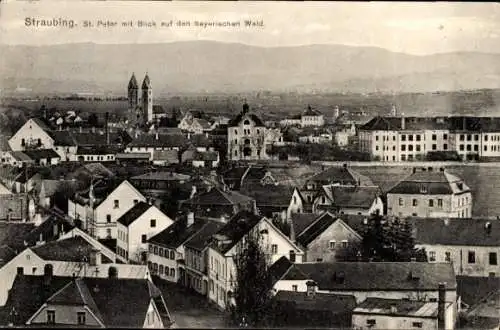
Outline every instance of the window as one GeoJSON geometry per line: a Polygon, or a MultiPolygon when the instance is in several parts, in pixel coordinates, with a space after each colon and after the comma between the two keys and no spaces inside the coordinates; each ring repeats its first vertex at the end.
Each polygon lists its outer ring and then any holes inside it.
{"type": "Polygon", "coordinates": [[[17,267],[17,274],[19,275],[23,275],[24,273],[24,268],[22,267],[17,267]]]}
{"type": "Polygon", "coordinates": [[[143,234],[142,236],[141,234],[141,243],[146,243],[147,241],[147,235],[143,234]]]}
{"type": "Polygon", "coordinates": [[[106,231],[107,238],[110,239],[112,235],[111,230],[109,227],[106,231]]]}
{"type": "Polygon", "coordinates": [[[159,273],[162,274],[163,274],[164,270],[164,266],[160,264],[159,267],[159,273]]]}
{"type": "Polygon", "coordinates": [[[412,204],[414,207],[418,206],[418,202],[417,199],[413,199],[412,204]]]}
{"type": "Polygon", "coordinates": [[[497,253],[495,252],[490,252],[489,255],[489,264],[492,265],[498,265],[497,257],[497,253]]]}
{"type": "Polygon", "coordinates": [[[276,244],[272,244],[271,249],[272,254],[277,254],[278,252],[278,246],[276,244]]]}
{"type": "Polygon", "coordinates": [[[432,150],[437,150],[437,145],[436,144],[432,144],[432,150]]]}
{"type": "Polygon", "coordinates": [[[38,146],[41,146],[42,144],[42,142],[40,138],[38,138],[37,141],[38,146]]]}
{"type": "Polygon", "coordinates": [[[176,269],[172,268],[170,270],[170,275],[171,277],[175,277],[175,270],[176,269]]]}
{"type": "Polygon", "coordinates": [[[409,135],[408,138],[409,141],[413,141],[413,135],[409,135]]]}
{"type": "Polygon", "coordinates": [[[84,312],[78,312],[77,315],[77,319],[78,325],[82,325],[86,324],[86,313],[84,312]]]}
{"type": "Polygon", "coordinates": [[[416,135],[416,141],[421,141],[421,137],[418,133],[418,135],[416,135]]]}
{"type": "Polygon", "coordinates": [[[297,200],[296,196],[293,196],[293,204],[297,204],[297,200]]]}
{"type": "Polygon", "coordinates": [[[317,258],[316,260],[317,262],[321,262],[324,260],[321,258],[317,258]]]}
{"type": "Polygon", "coordinates": [[[467,136],[467,141],[471,141],[472,139],[472,137],[469,133],[467,136]]]}
{"type": "Polygon", "coordinates": [[[448,250],[446,253],[445,251],[445,262],[450,262],[451,260],[451,254],[448,250]]]}
{"type": "Polygon", "coordinates": [[[470,264],[474,264],[475,262],[475,251],[469,251],[468,254],[468,263],[470,264]]]}
{"type": "Polygon", "coordinates": [[[413,151],[413,145],[408,145],[408,151],[413,151]]]}
{"type": "Polygon", "coordinates": [[[374,326],[376,324],[376,320],[374,319],[368,319],[366,322],[368,326],[374,326]]]}
{"type": "Polygon", "coordinates": [[[447,134],[443,134],[443,140],[447,140],[448,136],[447,134]]]}
{"type": "Polygon", "coordinates": [[[37,270],[36,266],[35,268],[34,266],[32,269],[32,274],[35,275],[37,270]]]}
{"type": "Polygon", "coordinates": [[[477,135],[474,135],[474,140],[477,141],[479,140],[479,135],[475,134],[477,135]]]}
{"type": "Polygon", "coordinates": [[[436,134],[432,134],[432,140],[435,141],[437,140],[437,135],[436,134]]]}
{"type": "Polygon", "coordinates": [[[459,145],[459,150],[462,151],[464,150],[464,145],[462,144],[459,145]]]}
{"type": "Polygon", "coordinates": [[[404,202],[403,198],[399,198],[399,206],[404,206],[404,202]]]}
{"type": "Polygon", "coordinates": [[[443,144],[443,148],[444,150],[448,150],[448,144],[443,144]]]}
{"type": "Polygon", "coordinates": [[[157,255],[158,255],[158,246],[154,246],[154,254],[157,255]]]}
{"type": "Polygon", "coordinates": [[[470,144],[468,144],[466,149],[468,150],[466,151],[471,151],[472,149],[470,144]]]}
{"type": "Polygon", "coordinates": [[[433,262],[436,261],[436,252],[434,251],[429,251],[429,261],[433,262]]]}
{"type": "Polygon", "coordinates": [[[348,247],[348,241],[347,240],[343,240],[342,243],[342,248],[344,248],[344,249],[348,247]]]}
{"type": "Polygon", "coordinates": [[[434,205],[434,201],[435,200],[431,199],[429,201],[429,207],[433,207],[434,205]]]}
{"type": "Polygon", "coordinates": [[[442,199],[438,199],[438,204],[437,202],[438,206],[439,207],[443,207],[443,200],[442,199]]]}
{"type": "Polygon", "coordinates": [[[375,140],[378,141],[379,140],[379,136],[375,136],[375,140]]]}
{"type": "Polygon", "coordinates": [[[138,200],[136,199],[133,200],[134,205],[138,204],[138,200]]]}
{"type": "Polygon", "coordinates": [[[298,290],[298,286],[296,285],[292,285],[292,291],[297,292],[298,290]]]}
{"type": "Polygon", "coordinates": [[[459,141],[464,141],[465,137],[462,133],[459,138],[461,140],[459,141]]]}
{"type": "Polygon", "coordinates": [[[21,138],[21,146],[25,146],[26,144],[24,137],[22,140],[21,138]]]}
{"type": "Polygon", "coordinates": [[[401,145],[401,151],[406,151],[406,145],[402,144],[404,145],[401,145]]]}
{"type": "Polygon", "coordinates": [[[164,256],[164,252],[163,248],[160,247],[159,250],[159,256],[162,257],[164,256]]]}
{"type": "Polygon", "coordinates": [[[250,123],[250,122],[248,119],[244,121],[244,125],[249,125],[250,123]]]}
{"type": "Polygon", "coordinates": [[[478,145],[474,145],[474,149],[473,147],[474,151],[478,152],[476,151],[479,151],[479,146],[478,145]]]}
{"type": "Polygon", "coordinates": [[[294,250],[290,250],[289,253],[289,257],[291,263],[292,261],[292,263],[296,261],[296,255],[294,250]]]}
{"type": "Polygon", "coordinates": [[[406,141],[406,135],[401,135],[401,141],[406,141]]]}
{"type": "Polygon", "coordinates": [[[335,249],[336,243],[336,241],[332,240],[330,241],[329,242],[329,249],[335,249]]]}
{"type": "Polygon", "coordinates": [[[119,208],[119,200],[114,200],[114,208],[116,208],[114,209],[119,208]]]}
{"type": "Polygon", "coordinates": [[[423,324],[422,322],[413,322],[412,325],[413,327],[418,328],[422,328],[423,324]]]}
{"type": "Polygon", "coordinates": [[[156,219],[151,219],[150,222],[150,227],[154,228],[155,226],[156,228],[156,219]]]}
{"type": "Polygon", "coordinates": [[[171,250],[173,251],[170,251],[170,259],[175,260],[175,251],[171,250]]]}
{"type": "Polygon", "coordinates": [[[488,141],[488,135],[485,135],[484,137],[484,141],[488,141]]]}
{"type": "Polygon", "coordinates": [[[53,310],[47,310],[47,323],[51,324],[55,324],[55,311],[53,310]]]}

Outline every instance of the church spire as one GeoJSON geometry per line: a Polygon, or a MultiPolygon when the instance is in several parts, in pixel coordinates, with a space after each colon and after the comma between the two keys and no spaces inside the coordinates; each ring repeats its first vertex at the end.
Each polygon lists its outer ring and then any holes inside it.
{"type": "Polygon", "coordinates": [[[133,72],[129,82],[128,88],[131,89],[136,89],[138,88],[138,84],[134,73],[133,72]]]}
{"type": "Polygon", "coordinates": [[[147,72],[146,73],[145,78],[144,78],[142,86],[142,89],[149,89],[151,88],[151,84],[149,76],[147,72]]]}

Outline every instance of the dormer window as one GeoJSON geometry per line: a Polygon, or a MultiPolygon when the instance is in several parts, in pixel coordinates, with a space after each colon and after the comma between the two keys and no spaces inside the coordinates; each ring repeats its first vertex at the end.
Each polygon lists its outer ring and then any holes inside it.
{"type": "Polygon", "coordinates": [[[114,208],[116,208],[114,209],[119,208],[119,200],[114,200],[114,208]]]}
{"type": "Polygon", "coordinates": [[[427,187],[425,185],[421,185],[420,189],[420,193],[425,194],[427,193],[427,187]]]}
{"type": "Polygon", "coordinates": [[[247,118],[244,122],[244,125],[250,125],[250,122],[247,118]]]}

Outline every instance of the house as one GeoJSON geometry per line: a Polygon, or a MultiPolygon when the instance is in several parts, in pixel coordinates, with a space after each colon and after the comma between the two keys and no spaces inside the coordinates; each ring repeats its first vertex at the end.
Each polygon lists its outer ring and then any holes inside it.
{"type": "Polygon", "coordinates": [[[188,240],[184,243],[185,259],[185,277],[182,282],[189,288],[204,296],[208,296],[208,257],[207,250],[213,236],[225,225],[224,223],[212,220],[207,220],[201,229],[188,240]]]}
{"type": "Polygon", "coordinates": [[[2,166],[0,169],[0,179],[4,185],[14,193],[22,193],[31,192],[35,187],[39,185],[42,178],[41,174],[34,168],[30,167],[19,168],[10,166],[2,166]]]}
{"type": "Polygon", "coordinates": [[[255,212],[256,208],[255,200],[252,198],[235,191],[232,191],[228,189],[215,187],[206,192],[195,193],[191,198],[180,203],[180,207],[182,210],[194,212],[196,216],[214,218],[227,219],[240,211],[245,210],[252,212],[255,212]]]}
{"type": "Polygon", "coordinates": [[[301,118],[301,126],[303,127],[312,126],[322,127],[325,123],[323,114],[317,110],[313,110],[309,105],[306,110],[302,113],[301,118]]]}
{"type": "Polygon", "coordinates": [[[296,245],[284,234],[277,228],[273,225],[272,221],[264,217],[256,215],[246,211],[242,211],[232,217],[228,223],[215,234],[208,248],[208,257],[209,263],[208,267],[209,301],[214,302],[220,309],[226,309],[231,302],[236,283],[236,269],[234,261],[234,256],[238,254],[243,247],[244,238],[259,232],[262,239],[261,243],[262,247],[269,259],[271,265],[284,255],[294,262],[302,262],[303,258],[303,251],[296,245]]]}
{"type": "Polygon", "coordinates": [[[0,305],[4,305],[7,298],[8,290],[12,285],[15,278],[16,274],[37,275],[43,275],[44,267],[48,264],[52,264],[53,274],[57,276],[78,276],[107,277],[109,269],[113,267],[116,271],[118,278],[150,278],[149,271],[145,265],[132,265],[120,263],[116,263],[116,254],[82,231],[77,228],[75,228],[61,236],[57,240],[33,247],[27,247],[20,253],[3,266],[0,270],[0,276],[4,284],[1,288],[0,293],[0,305]]]}
{"type": "Polygon", "coordinates": [[[89,189],[82,192],[78,192],[68,200],[68,215],[75,220],[81,222],[84,229],[91,233],[91,236],[99,238],[117,238],[117,229],[116,221],[136,204],[140,202],[145,202],[146,198],[130,183],[126,180],[121,182],[111,183],[103,182],[95,186],[91,184],[89,189]]]}
{"type": "Polygon", "coordinates": [[[152,158],[153,165],[166,166],[173,164],[178,164],[179,162],[179,152],[176,150],[155,150],[153,153],[153,160],[152,158]]]}
{"type": "Polygon", "coordinates": [[[198,167],[209,168],[216,168],[218,167],[220,162],[219,153],[218,151],[209,151],[203,152],[195,151],[191,162],[192,166],[198,168],[198,167]]]}
{"type": "Polygon", "coordinates": [[[351,321],[352,313],[356,303],[353,295],[345,295],[327,294],[315,292],[312,284],[311,289],[306,292],[279,291],[273,298],[274,307],[272,312],[274,316],[273,327],[292,327],[321,328],[348,329],[351,325],[351,321]]]}
{"type": "Polygon", "coordinates": [[[344,148],[352,144],[352,142],[356,136],[356,128],[355,124],[351,124],[351,125],[342,126],[338,127],[334,134],[334,140],[337,146],[344,148]]]}
{"type": "Polygon", "coordinates": [[[450,330],[455,328],[456,321],[453,303],[446,301],[446,291],[445,286],[443,283],[440,289],[438,301],[436,302],[413,300],[382,298],[368,298],[364,301],[355,307],[352,313],[352,328],[357,329],[420,329],[418,328],[429,329],[450,330]]]}
{"type": "Polygon", "coordinates": [[[302,213],[304,210],[304,202],[299,190],[295,187],[279,185],[267,185],[256,184],[247,186],[242,191],[243,193],[255,199],[257,208],[260,214],[269,218],[275,218],[285,222],[289,220],[293,213],[302,213]]]}
{"type": "Polygon", "coordinates": [[[35,228],[34,224],[30,222],[0,222],[0,269],[13,258],[21,251],[25,248],[25,239],[28,234],[35,228]]]}
{"type": "Polygon", "coordinates": [[[54,205],[55,199],[56,194],[61,192],[65,193],[69,195],[73,195],[78,189],[80,185],[76,180],[41,180],[38,196],[38,205],[45,207],[50,207],[54,205]]]}
{"type": "Polygon", "coordinates": [[[227,130],[228,132],[227,140],[228,150],[228,159],[237,161],[240,160],[251,160],[268,159],[266,152],[265,138],[264,137],[267,129],[261,119],[255,114],[249,113],[250,107],[245,102],[242,112],[229,122],[227,130]]]}
{"type": "Polygon", "coordinates": [[[6,162],[7,163],[13,166],[21,168],[30,165],[34,165],[35,161],[22,151],[10,151],[5,154],[5,158],[6,162]]]}
{"type": "Polygon", "coordinates": [[[333,135],[330,129],[322,127],[309,126],[302,129],[298,135],[299,142],[304,143],[320,143],[333,144],[333,135]]]}
{"type": "Polygon", "coordinates": [[[45,210],[45,214],[37,213],[34,220],[35,227],[24,236],[24,247],[29,246],[29,247],[41,245],[53,241],[57,240],[75,228],[75,226],[73,222],[65,217],[63,213],[58,213],[55,209],[45,210]]]}
{"type": "Polygon", "coordinates": [[[24,193],[19,194],[5,195],[0,195],[0,221],[27,221],[33,218],[35,214],[35,202],[28,194],[24,193]]]}
{"type": "Polygon", "coordinates": [[[109,145],[109,146],[106,145],[102,146],[93,146],[89,147],[79,146],[77,149],[75,157],[76,161],[83,162],[92,162],[96,161],[103,162],[114,162],[116,154],[121,152],[123,148],[119,146],[109,145]]]}
{"type": "Polygon", "coordinates": [[[323,186],[316,197],[313,202],[312,209],[314,213],[320,213],[326,210],[341,214],[348,214],[369,215],[377,213],[382,215],[384,212],[384,207],[382,199],[381,200],[382,192],[378,186],[339,186],[334,184],[323,186]]]}
{"type": "Polygon", "coordinates": [[[417,217],[438,218],[446,217],[451,218],[470,218],[472,213],[472,207],[473,199],[471,191],[464,181],[464,180],[442,168],[435,170],[431,167],[427,168],[413,168],[412,173],[387,192],[387,214],[391,216],[404,217],[413,216],[417,217]]]}
{"type": "Polygon", "coordinates": [[[53,165],[57,165],[60,162],[61,158],[54,150],[50,149],[28,149],[23,151],[24,154],[28,156],[32,161],[33,159],[33,164],[43,166],[53,165]]]}
{"type": "Polygon", "coordinates": [[[470,307],[466,313],[466,322],[465,326],[472,328],[490,330],[498,330],[500,327],[500,317],[498,311],[500,307],[500,290],[499,289],[489,292],[486,296],[482,296],[482,298],[479,302],[474,305],[470,307]]]}
{"type": "Polygon", "coordinates": [[[191,111],[188,111],[181,120],[178,125],[181,130],[197,134],[201,134],[212,129],[212,124],[205,119],[201,118],[196,118],[191,111]]]}
{"type": "Polygon", "coordinates": [[[182,134],[162,134],[156,133],[154,134],[143,134],[136,136],[132,142],[128,144],[125,150],[126,153],[149,153],[149,160],[153,160],[155,150],[156,151],[175,150],[179,151],[187,145],[188,141],[187,137],[182,134]]]}
{"type": "Polygon", "coordinates": [[[342,166],[336,166],[325,169],[319,173],[313,175],[307,179],[301,191],[302,194],[308,203],[313,203],[314,198],[324,185],[333,185],[335,184],[343,186],[374,186],[374,185],[371,179],[348,166],[345,164],[342,166]]]}
{"type": "Polygon", "coordinates": [[[207,220],[203,218],[196,218],[192,212],[183,216],[168,227],[148,240],[148,265],[152,273],[168,281],[185,283],[186,279],[184,268],[185,260],[185,242],[187,241],[202,229],[206,225],[207,220]]]}
{"type": "Polygon", "coordinates": [[[4,164],[7,163],[6,156],[6,154],[10,151],[12,151],[8,142],[9,138],[9,136],[4,135],[0,135],[0,164],[4,164]]]}
{"type": "Polygon", "coordinates": [[[55,139],[50,133],[52,130],[49,125],[39,118],[30,118],[9,140],[9,144],[10,148],[14,151],[22,151],[29,147],[50,148],[54,146],[55,139]]]}
{"type": "Polygon", "coordinates": [[[457,294],[457,284],[452,265],[448,263],[402,262],[334,262],[328,263],[319,262],[315,263],[296,263],[282,270],[282,274],[274,286],[276,292],[281,290],[307,292],[307,282],[312,280],[316,283],[318,292],[333,294],[345,294],[354,295],[358,305],[369,298],[401,299],[434,302],[438,301],[439,283],[446,283],[446,303],[453,303],[454,309],[453,319],[456,319],[460,304],[460,298],[457,294]]]}
{"type": "Polygon", "coordinates": [[[487,277],[493,277],[498,279],[500,276],[500,269],[499,254],[500,240],[499,225],[498,221],[486,219],[439,219],[420,218],[408,220],[412,223],[414,230],[414,235],[416,242],[416,246],[420,248],[425,248],[429,262],[447,262],[453,265],[455,272],[458,276],[487,277]]]}
{"type": "Polygon", "coordinates": [[[151,154],[148,152],[128,152],[124,153],[117,153],[115,156],[115,161],[119,164],[134,164],[132,165],[141,164],[149,164],[150,162],[151,154]]]}
{"type": "Polygon", "coordinates": [[[149,194],[162,193],[170,190],[176,187],[181,184],[188,182],[191,178],[191,176],[184,174],[174,172],[170,171],[155,171],[136,176],[130,178],[131,183],[140,190],[144,192],[149,194]]]}
{"type": "Polygon", "coordinates": [[[239,190],[248,185],[253,186],[257,184],[273,184],[277,183],[269,171],[263,166],[248,165],[250,166],[236,166],[231,168],[227,170],[222,174],[224,182],[230,189],[235,190],[239,190]]]}
{"type": "Polygon", "coordinates": [[[50,267],[46,267],[44,275],[39,276],[31,275],[18,275],[15,280],[6,306],[9,316],[6,321],[13,326],[44,327],[55,327],[60,326],[73,327],[119,328],[123,327],[138,328],[169,328],[173,322],[161,292],[149,279],[125,279],[117,278],[112,274],[107,278],[53,276],[50,267]]]}
{"type": "Polygon", "coordinates": [[[297,114],[295,115],[294,115],[289,118],[287,118],[280,120],[279,124],[283,127],[296,126],[301,126],[302,123],[301,114],[297,114]]]}
{"type": "Polygon", "coordinates": [[[139,202],[117,220],[117,254],[126,260],[144,264],[147,260],[147,240],[171,225],[173,221],[156,207],[145,202],[139,202]]]}
{"type": "Polygon", "coordinates": [[[310,262],[334,262],[340,260],[345,256],[351,254],[352,250],[357,250],[360,246],[363,238],[343,220],[328,212],[325,212],[319,215],[313,214],[293,214],[291,220],[291,226],[292,240],[298,244],[303,249],[305,261],[310,262]]]}

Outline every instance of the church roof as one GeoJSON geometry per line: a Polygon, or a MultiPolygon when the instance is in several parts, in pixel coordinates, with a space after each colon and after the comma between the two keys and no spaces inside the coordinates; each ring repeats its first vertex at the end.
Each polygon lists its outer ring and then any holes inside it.
{"type": "Polygon", "coordinates": [[[128,89],[137,89],[138,87],[138,85],[134,72],[131,77],[129,82],[128,89]]]}
{"type": "Polygon", "coordinates": [[[150,79],[147,73],[146,74],[144,80],[143,79],[142,89],[147,89],[151,88],[151,84],[150,79]]]}

